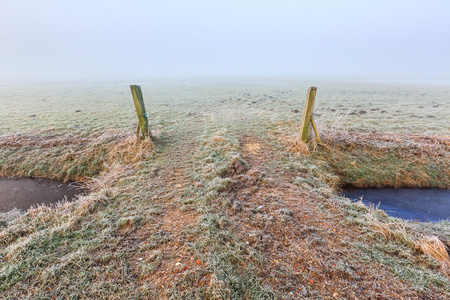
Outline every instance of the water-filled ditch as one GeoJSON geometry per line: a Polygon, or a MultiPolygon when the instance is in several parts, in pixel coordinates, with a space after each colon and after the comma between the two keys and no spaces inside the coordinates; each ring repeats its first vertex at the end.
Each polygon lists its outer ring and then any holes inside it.
{"type": "Polygon", "coordinates": [[[0,178],[0,212],[7,212],[14,208],[25,210],[36,204],[46,204],[46,205],[58,202],[64,199],[73,200],[76,195],[82,193],[83,191],[72,184],[54,180],[44,179],[18,178],[0,178]]]}
{"type": "Polygon", "coordinates": [[[409,220],[422,221],[427,221],[436,222],[442,220],[446,220],[450,218],[450,189],[404,188],[395,189],[391,188],[344,188],[344,196],[358,202],[362,197],[362,202],[367,205],[374,205],[385,211],[389,215],[409,220]]]}

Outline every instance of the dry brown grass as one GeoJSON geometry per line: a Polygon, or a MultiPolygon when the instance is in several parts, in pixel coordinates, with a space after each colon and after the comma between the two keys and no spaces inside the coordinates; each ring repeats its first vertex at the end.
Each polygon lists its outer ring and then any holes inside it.
{"type": "Polygon", "coordinates": [[[450,163],[450,149],[448,145],[450,141],[449,136],[408,135],[392,133],[358,133],[339,130],[322,133],[324,146],[322,151],[330,165],[341,178],[341,185],[349,185],[357,187],[438,187],[442,188],[449,187],[450,170],[444,167],[450,163]]]}
{"type": "Polygon", "coordinates": [[[108,149],[109,154],[108,157],[111,162],[119,161],[124,164],[132,164],[136,163],[140,161],[148,154],[154,149],[154,143],[149,139],[143,139],[138,138],[133,134],[125,137],[118,141],[118,143],[111,145],[110,149],[108,149]]]}
{"type": "Polygon", "coordinates": [[[39,177],[53,179],[79,181],[91,177],[95,177],[110,169],[113,164],[126,165],[133,165],[153,154],[155,146],[150,139],[140,140],[132,133],[123,133],[112,130],[105,132],[92,134],[86,138],[76,138],[69,136],[51,136],[29,135],[25,136],[15,135],[0,137],[0,148],[3,154],[2,165],[0,169],[0,176],[5,177],[17,176],[22,177],[39,177]]]}
{"type": "Polygon", "coordinates": [[[337,130],[332,129],[324,131],[320,133],[325,144],[336,145],[350,147],[375,147],[383,148],[391,146],[402,146],[402,148],[414,149],[420,147],[425,152],[434,151],[438,148],[446,147],[450,146],[450,136],[435,136],[415,134],[382,133],[372,133],[352,132],[345,130],[337,130]]]}
{"type": "Polygon", "coordinates": [[[385,239],[390,240],[396,240],[401,242],[413,248],[414,244],[410,235],[408,235],[406,227],[404,223],[396,222],[383,223],[377,220],[373,220],[370,225],[375,231],[382,235],[385,239]]]}
{"type": "Polygon", "coordinates": [[[300,139],[299,137],[285,136],[281,135],[276,138],[286,147],[288,151],[296,153],[303,155],[306,155],[310,153],[309,149],[307,144],[300,139]]]}
{"type": "Polygon", "coordinates": [[[440,238],[433,236],[435,237],[426,237],[415,242],[416,248],[420,251],[431,257],[441,263],[441,270],[444,275],[450,276],[450,259],[447,247],[438,239],[440,238]]]}
{"type": "Polygon", "coordinates": [[[403,221],[393,221],[385,223],[379,220],[376,215],[380,210],[376,207],[371,206],[369,209],[370,215],[369,213],[368,225],[387,240],[399,241],[410,248],[427,255],[439,262],[441,265],[441,270],[444,275],[449,276],[450,274],[450,260],[448,250],[445,244],[440,241],[438,237],[434,236],[428,236],[418,239],[417,238],[418,234],[412,228],[408,228],[407,223],[403,221]]]}
{"type": "Polygon", "coordinates": [[[438,237],[434,236],[427,236],[417,240],[417,233],[408,229],[406,223],[401,221],[396,221],[384,223],[376,218],[373,213],[378,210],[378,208],[368,208],[372,213],[370,216],[374,217],[367,221],[369,226],[373,228],[375,232],[379,233],[381,235],[387,240],[391,240],[398,241],[419,252],[425,254],[439,262],[441,265],[441,271],[445,276],[450,276],[450,257],[446,245],[440,241],[438,237]]]}
{"type": "Polygon", "coordinates": [[[0,147],[14,147],[35,146],[45,148],[75,144],[87,144],[93,141],[95,139],[91,138],[74,137],[58,136],[54,137],[50,136],[21,135],[11,135],[9,136],[4,136],[0,137],[0,147]]]}

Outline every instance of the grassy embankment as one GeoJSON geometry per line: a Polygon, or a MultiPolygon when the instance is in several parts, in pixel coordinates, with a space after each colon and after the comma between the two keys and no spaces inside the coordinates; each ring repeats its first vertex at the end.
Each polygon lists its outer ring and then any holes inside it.
{"type": "Polygon", "coordinates": [[[3,297],[36,298],[234,298],[387,298],[425,297],[436,299],[449,297],[450,283],[446,260],[424,254],[434,235],[448,245],[450,222],[428,223],[409,222],[389,217],[383,212],[340,197],[337,193],[341,185],[449,187],[449,142],[445,111],[448,107],[448,88],[355,86],[351,85],[319,87],[316,105],[325,146],[293,144],[300,116],[306,85],[293,88],[291,83],[234,85],[180,84],[142,85],[156,139],[154,143],[136,141],[132,136],[135,118],[127,86],[110,85],[95,87],[84,86],[34,87],[34,92],[24,96],[29,110],[17,115],[6,97],[0,130],[0,171],[2,176],[32,176],[63,179],[84,179],[94,192],[72,203],[63,203],[54,207],[37,207],[24,212],[13,211],[1,215],[0,252],[0,289],[3,297]],[[64,101],[65,110],[53,113],[54,106],[64,101]],[[395,99],[387,107],[385,99],[395,99]]]}

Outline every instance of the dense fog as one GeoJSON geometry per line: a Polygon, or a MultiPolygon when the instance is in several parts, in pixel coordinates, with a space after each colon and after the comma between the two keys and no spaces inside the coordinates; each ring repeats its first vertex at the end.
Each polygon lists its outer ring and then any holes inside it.
{"type": "Polygon", "coordinates": [[[221,77],[350,79],[382,81],[450,81],[450,17],[450,2],[433,0],[427,1],[336,1],[332,0],[304,1],[289,0],[285,1],[202,1],[198,0],[182,1],[100,1],[50,0],[32,1],[19,0],[0,2],[0,81],[5,82],[21,80],[124,79],[195,77],[202,78],[221,77]]]}

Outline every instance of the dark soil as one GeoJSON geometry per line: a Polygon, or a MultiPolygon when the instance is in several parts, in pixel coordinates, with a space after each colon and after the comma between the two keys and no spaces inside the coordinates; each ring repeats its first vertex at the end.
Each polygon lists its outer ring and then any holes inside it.
{"type": "Polygon", "coordinates": [[[76,195],[82,193],[81,189],[76,187],[72,183],[45,179],[17,178],[0,178],[0,212],[7,212],[14,208],[25,210],[36,204],[50,204],[58,202],[66,198],[69,201],[74,199],[76,195]]]}

